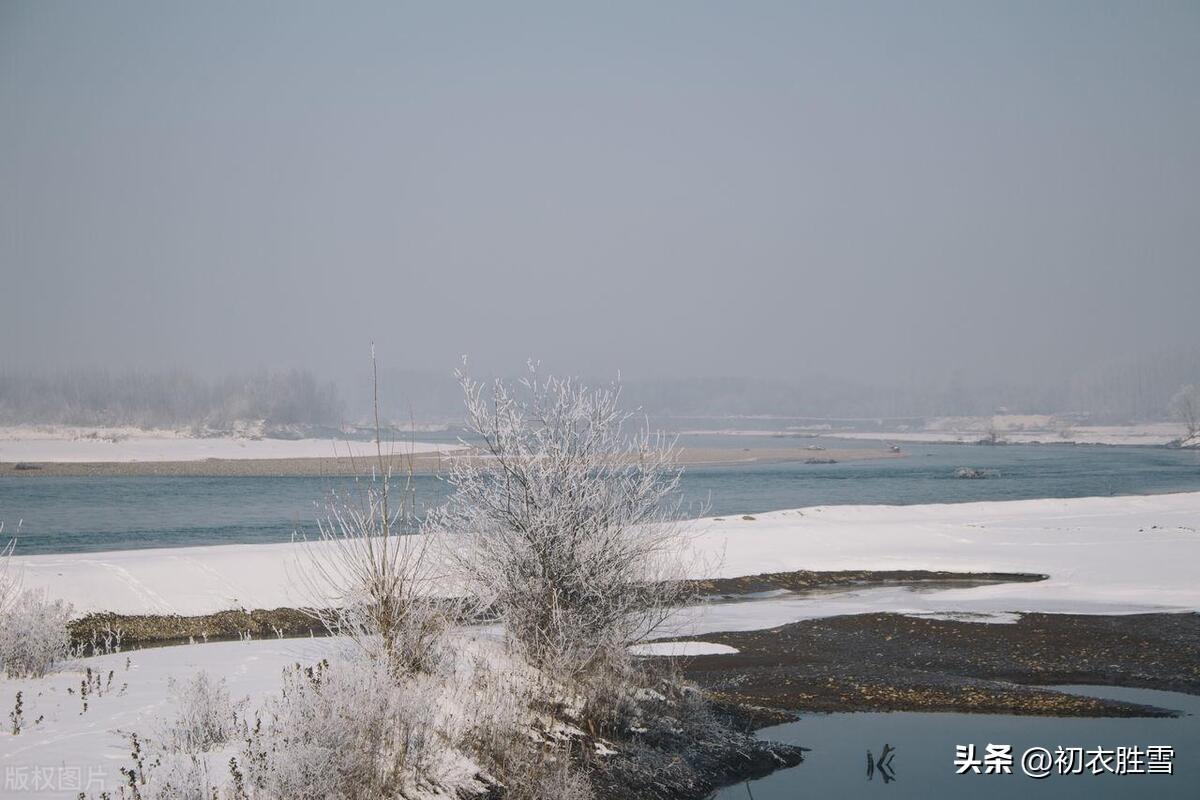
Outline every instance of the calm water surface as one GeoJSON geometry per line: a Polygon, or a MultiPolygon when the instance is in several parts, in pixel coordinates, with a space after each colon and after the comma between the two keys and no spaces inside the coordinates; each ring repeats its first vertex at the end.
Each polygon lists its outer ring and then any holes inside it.
{"type": "Polygon", "coordinates": [[[1200,798],[1200,697],[1167,692],[1106,687],[1069,687],[1070,691],[1184,711],[1186,716],[1175,718],[1118,718],[1096,719],[938,713],[844,713],[807,715],[799,721],[762,730],[762,738],[810,747],[804,764],[718,792],[713,800],[799,800],[803,798],[877,798],[891,800],[970,797],[974,800],[997,798],[1189,798],[1200,798]],[[1125,775],[1103,774],[1054,775],[1038,780],[1023,775],[1016,763],[1012,774],[957,774],[953,764],[956,746],[974,743],[979,757],[988,743],[1012,745],[1017,758],[1029,747],[1081,747],[1085,749],[1162,745],[1174,747],[1174,775],[1125,775]],[[878,756],[886,742],[897,750],[891,762],[895,779],[886,783],[878,773],[868,781],[866,766],[867,750],[878,756]]]}
{"type": "MultiPolygon", "coordinates": [[[[760,512],[820,504],[903,504],[1152,493],[1200,489],[1200,452],[1140,447],[913,445],[904,447],[905,458],[818,465],[800,463],[689,468],[683,488],[691,508],[700,509],[706,504],[711,515],[760,512]],[[953,471],[962,465],[987,470],[992,477],[981,480],[957,479],[953,471]]],[[[239,543],[287,541],[295,531],[313,532],[319,504],[334,489],[346,489],[347,480],[323,477],[48,477],[0,476],[0,517],[11,534],[20,522],[19,552],[23,554],[239,543]]],[[[684,436],[684,447],[804,448],[818,440],[760,437],[684,436]]],[[[427,475],[413,479],[417,507],[440,504],[447,490],[439,479],[427,475]]],[[[819,440],[829,450],[880,446],[873,443],[819,440]]]]}

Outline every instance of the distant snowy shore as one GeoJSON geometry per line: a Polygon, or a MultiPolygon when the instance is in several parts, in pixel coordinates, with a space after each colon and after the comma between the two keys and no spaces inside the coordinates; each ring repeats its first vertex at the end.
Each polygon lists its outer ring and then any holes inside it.
{"type": "MultiPolygon", "coordinates": [[[[684,434],[809,438],[815,437],[900,443],[976,443],[984,440],[1012,444],[1070,444],[1126,446],[1162,446],[1179,442],[1184,435],[1184,428],[1179,422],[1148,422],[1120,425],[1093,425],[1051,415],[1006,415],[987,417],[949,417],[933,418],[912,425],[880,424],[885,430],[863,430],[872,421],[860,420],[857,426],[844,422],[787,426],[779,430],[754,429],[688,430],[684,434]]],[[[1193,437],[1181,446],[1200,446],[1200,437],[1193,437]]]]}
{"type": "MultiPolygon", "coordinates": [[[[1087,426],[1049,430],[1009,430],[996,432],[997,443],[1020,444],[1067,444],[1123,446],[1163,446],[1180,439],[1181,434],[1180,425],[1168,423],[1148,423],[1140,425],[1114,426],[1087,426]]],[[[916,443],[976,443],[991,436],[989,431],[976,429],[950,429],[894,432],[832,432],[825,435],[833,438],[916,443]]]]}
{"type": "MultiPolygon", "coordinates": [[[[1200,610],[1200,492],[1160,495],[901,506],[827,506],[697,521],[689,560],[693,577],[729,577],[798,570],[940,570],[960,572],[1023,572],[1049,575],[1049,580],[941,591],[912,611],[1000,613],[1033,611],[1093,613],[1200,610]]],[[[231,609],[297,606],[312,602],[295,588],[297,545],[263,544],[14,557],[26,586],[39,587],[72,603],[80,614],[92,611],[192,615],[231,609]]],[[[898,609],[870,608],[870,597],[853,611],[898,609]]]]}
{"type": "MultiPolygon", "coordinates": [[[[374,453],[374,443],[328,438],[279,439],[247,435],[194,436],[177,430],[147,430],[136,428],[95,428],[60,426],[22,426],[18,427],[0,427],[0,462],[57,463],[109,463],[201,461],[211,459],[229,460],[327,458],[370,455],[374,453]]],[[[422,443],[404,440],[384,445],[391,452],[397,454],[414,454],[452,451],[458,448],[452,445],[422,443]]]]}

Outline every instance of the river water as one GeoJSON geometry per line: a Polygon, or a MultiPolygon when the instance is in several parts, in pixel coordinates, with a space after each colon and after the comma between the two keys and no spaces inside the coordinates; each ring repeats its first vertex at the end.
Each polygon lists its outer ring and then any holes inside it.
{"type": "MultiPolygon", "coordinates": [[[[822,504],[904,504],[1153,493],[1200,490],[1200,452],[1148,447],[1097,447],[1062,445],[906,445],[903,458],[853,461],[829,465],[796,463],[691,467],[685,474],[683,486],[689,510],[717,515],[751,513],[822,504]],[[954,477],[958,466],[985,470],[989,477],[973,481],[954,477]]],[[[20,527],[19,554],[286,541],[297,531],[313,533],[321,502],[333,490],[347,490],[348,480],[328,477],[60,477],[11,474],[0,478],[0,517],[10,535],[20,527]]],[[[877,445],[833,440],[784,440],[761,437],[698,436],[682,438],[683,446],[756,448],[827,446],[830,450],[877,445]]],[[[436,505],[445,498],[447,486],[433,475],[416,475],[412,490],[418,509],[436,505]]]]}

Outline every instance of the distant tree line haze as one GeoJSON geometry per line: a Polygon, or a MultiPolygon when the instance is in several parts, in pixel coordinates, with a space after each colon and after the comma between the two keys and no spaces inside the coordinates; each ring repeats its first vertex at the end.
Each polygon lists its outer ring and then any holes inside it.
{"type": "MultiPolygon", "coordinates": [[[[1072,414],[1098,424],[1180,418],[1180,388],[1200,384],[1200,347],[1062,370],[1059,374],[1021,381],[987,374],[985,369],[966,370],[948,369],[940,377],[924,376],[904,382],[781,374],[771,377],[716,377],[670,378],[625,375],[622,402],[658,418],[764,416],[851,419],[883,419],[992,415],[997,413],[1072,414]]],[[[370,422],[372,393],[364,371],[333,382],[299,369],[206,379],[186,371],[157,372],[63,371],[0,371],[0,424],[44,423],[226,429],[239,422],[266,421],[272,426],[332,426],[370,422]]],[[[457,425],[463,420],[462,394],[451,373],[380,368],[383,422],[390,426],[431,423],[457,425]]],[[[587,374],[584,379],[601,384],[607,377],[587,374]]],[[[557,370],[570,375],[569,364],[557,370]]]]}
{"type": "Polygon", "coordinates": [[[887,418],[955,416],[988,416],[1002,412],[1032,414],[1077,414],[1099,424],[1168,419],[1170,401],[1183,385],[1200,384],[1200,347],[1068,368],[1057,373],[1024,379],[988,374],[987,365],[973,365],[973,369],[949,369],[940,376],[925,374],[907,381],[881,382],[866,376],[859,379],[776,376],[750,379],[716,378],[676,380],[626,380],[625,401],[646,408],[650,413],[677,416],[701,416],[722,414],[846,418],[887,418]]]}
{"type": "Polygon", "coordinates": [[[11,425],[29,423],[110,426],[134,426],[143,428],[200,426],[224,430],[239,422],[263,419],[275,425],[319,426],[339,424],[344,411],[335,383],[319,381],[305,370],[265,372],[207,380],[185,371],[116,373],[103,370],[83,370],[66,372],[0,371],[0,423],[11,425]]]}

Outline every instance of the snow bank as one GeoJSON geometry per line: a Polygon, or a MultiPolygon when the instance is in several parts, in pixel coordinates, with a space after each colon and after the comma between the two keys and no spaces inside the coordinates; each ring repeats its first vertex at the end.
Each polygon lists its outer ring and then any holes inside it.
{"type": "MultiPolygon", "coordinates": [[[[209,459],[269,459],[359,457],[373,455],[373,442],[309,438],[292,440],[283,439],[224,437],[193,437],[179,431],[124,428],[89,429],[56,427],[44,428],[0,428],[0,462],[110,463],[195,461],[209,459]]],[[[456,446],[403,441],[385,445],[395,455],[457,450],[456,446]]]]}
{"type": "MultiPolygon", "coordinates": [[[[1200,492],[1162,495],[901,506],[830,506],[757,514],[750,520],[730,517],[697,521],[689,555],[695,577],[727,577],[796,570],[942,570],[962,572],[1021,572],[1049,574],[1048,581],[950,590],[937,593],[938,605],[912,602],[912,613],[1045,611],[1111,613],[1157,610],[1200,610],[1200,492]]],[[[297,547],[289,544],[257,544],[14,557],[26,586],[39,586],[75,605],[77,612],[162,613],[199,614],[229,609],[295,606],[311,602],[294,587],[297,547]]]]}
{"type": "Polygon", "coordinates": [[[721,654],[735,654],[739,652],[737,648],[727,645],[698,641],[665,641],[632,646],[629,650],[637,655],[650,656],[691,656],[721,654]]]}
{"type": "Polygon", "coordinates": [[[1167,495],[1033,500],[940,505],[819,507],[757,515],[755,520],[730,519],[704,524],[695,544],[701,553],[724,553],[717,575],[730,577],[768,571],[811,570],[942,570],[960,572],[1020,572],[1048,574],[1050,579],[1035,583],[1015,583],[938,592],[940,608],[998,612],[1029,611],[1104,613],[1200,609],[1200,492],[1167,495]]]}

